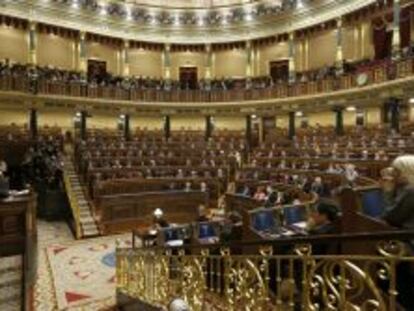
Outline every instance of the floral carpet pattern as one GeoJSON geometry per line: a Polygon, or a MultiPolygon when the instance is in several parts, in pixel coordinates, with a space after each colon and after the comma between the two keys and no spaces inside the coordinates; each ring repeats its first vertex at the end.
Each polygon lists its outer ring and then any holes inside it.
{"type": "Polygon", "coordinates": [[[56,310],[85,311],[105,310],[115,305],[115,244],[117,239],[122,241],[124,245],[130,244],[130,235],[110,236],[78,241],[74,240],[66,224],[62,223],[50,223],[38,221],[39,245],[38,276],[35,288],[35,311],[42,311],[56,310]]]}
{"type": "MultiPolygon", "coordinates": [[[[115,276],[115,249],[116,237],[106,237],[82,241],[70,245],[60,244],[55,244],[47,248],[47,254],[49,262],[59,311],[71,307],[75,307],[98,301],[105,301],[115,297],[115,289],[116,285],[115,276]]],[[[127,240],[127,236],[122,236],[123,240],[127,240]]]]}

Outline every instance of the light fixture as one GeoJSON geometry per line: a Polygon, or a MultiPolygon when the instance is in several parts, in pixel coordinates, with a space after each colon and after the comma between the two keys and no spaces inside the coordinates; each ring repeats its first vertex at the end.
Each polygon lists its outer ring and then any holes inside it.
{"type": "Polygon", "coordinates": [[[256,119],[257,117],[257,115],[255,114],[253,114],[251,115],[252,119],[256,119]]]}
{"type": "Polygon", "coordinates": [[[81,112],[76,112],[76,117],[81,117],[81,112]]]}
{"type": "Polygon", "coordinates": [[[356,111],[356,107],[354,106],[348,106],[347,108],[346,106],[346,111],[351,112],[355,112],[356,111]]]}
{"type": "Polygon", "coordinates": [[[177,13],[174,17],[173,25],[174,24],[176,26],[178,26],[180,23],[180,19],[178,14],[177,13]]]}
{"type": "Polygon", "coordinates": [[[132,13],[130,8],[128,7],[126,7],[126,19],[127,21],[131,21],[132,19],[132,13]]]}
{"type": "Polygon", "coordinates": [[[204,22],[205,15],[203,14],[199,14],[197,20],[197,24],[200,26],[204,26],[205,20],[204,22]]]}
{"type": "Polygon", "coordinates": [[[245,10],[245,12],[244,17],[245,21],[249,22],[253,20],[253,16],[251,11],[249,10],[245,10]]]}
{"type": "Polygon", "coordinates": [[[149,20],[151,25],[155,25],[156,23],[157,22],[155,13],[151,13],[150,15],[150,19],[149,20]]]}
{"type": "Polygon", "coordinates": [[[107,13],[106,8],[103,4],[100,9],[100,15],[105,16],[107,13]]]}
{"type": "Polygon", "coordinates": [[[296,117],[303,117],[303,112],[301,111],[297,111],[295,114],[296,117]]]}
{"type": "Polygon", "coordinates": [[[79,8],[78,7],[78,0],[73,0],[71,7],[75,9],[79,8]]]}
{"type": "Polygon", "coordinates": [[[414,104],[414,98],[410,98],[409,101],[410,104],[414,104]]]}

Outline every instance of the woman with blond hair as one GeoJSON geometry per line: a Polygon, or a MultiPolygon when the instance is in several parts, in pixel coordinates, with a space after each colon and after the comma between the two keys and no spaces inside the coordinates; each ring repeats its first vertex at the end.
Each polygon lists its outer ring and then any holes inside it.
{"type": "MultiPolygon", "coordinates": [[[[384,220],[391,225],[403,229],[414,229],[414,155],[404,155],[396,158],[392,163],[391,167],[387,168],[382,171],[382,183],[386,204],[385,209],[384,220]]],[[[412,273],[412,268],[409,262],[402,262],[397,265],[396,275],[397,277],[397,288],[398,294],[397,299],[400,304],[408,310],[412,310],[414,303],[414,279],[412,273]]],[[[413,240],[409,246],[413,252],[413,240]]]]}
{"type": "Polygon", "coordinates": [[[384,218],[390,225],[401,228],[408,229],[414,229],[414,155],[405,155],[396,158],[392,163],[392,166],[382,171],[382,183],[385,196],[386,205],[384,218]]]}

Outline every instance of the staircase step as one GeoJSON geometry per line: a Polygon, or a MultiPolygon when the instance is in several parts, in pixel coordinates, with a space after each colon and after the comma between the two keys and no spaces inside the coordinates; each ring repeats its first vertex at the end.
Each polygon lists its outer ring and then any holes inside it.
{"type": "Polygon", "coordinates": [[[65,174],[68,178],[66,186],[68,191],[72,192],[71,203],[72,209],[76,208],[79,214],[75,216],[75,221],[79,227],[80,224],[82,233],[82,237],[93,237],[101,235],[97,226],[96,221],[91,212],[91,207],[89,202],[85,196],[85,189],[82,184],[75,168],[71,159],[69,158],[65,158],[64,168],[65,174]]]}
{"type": "Polygon", "coordinates": [[[2,272],[5,270],[10,270],[21,269],[22,267],[22,256],[18,255],[19,256],[13,256],[1,257],[0,260],[0,272],[2,272]]]}
{"type": "Polygon", "coordinates": [[[0,310],[15,311],[22,311],[20,302],[21,300],[21,296],[19,295],[15,295],[17,296],[13,297],[3,300],[5,301],[0,300],[0,310]]]}
{"type": "Polygon", "coordinates": [[[83,230],[82,233],[83,237],[94,237],[100,235],[100,232],[97,230],[86,230],[88,231],[83,230]]]}
{"type": "Polygon", "coordinates": [[[20,283],[22,279],[22,273],[21,268],[15,268],[17,269],[12,269],[4,270],[0,271],[0,288],[12,282],[15,282],[20,283]]]}
{"type": "Polygon", "coordinates": [[[9,285],[2,287],[0,287],[0,304],[5,303],[3,302],[10,301],[16,299],[21,299],[21,282],[20,282],[16,285],[9,285]]]}

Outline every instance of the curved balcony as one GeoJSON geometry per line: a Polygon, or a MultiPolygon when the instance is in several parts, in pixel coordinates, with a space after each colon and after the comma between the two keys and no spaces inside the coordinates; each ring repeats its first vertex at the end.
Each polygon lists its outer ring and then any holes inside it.
{"type": "Polygon", "coordinates": [[[127,88],[119,86],[96,86],[78,81],[74,82],[53,81],[44,79],[30,80],[26,73],[2,75],[0,79],[0,91],[15,91],[37,97],[66,97],[86,100],[120,102],[133,104],[140,103],[148,103],[152,105],[165,103],[166,106],[179,106],[184,103],[186,107],[201,105],[223,105],[230,103],[236,103],[246,105],[264,102],[271,103],[286,100],[302,99],[329,94],[340,94],[362,90],[379,85],[387,85],[393,81],[397,82],[414,75],[414,58],[410,57],[396,61],[388,61],[369,66],[365,68],[359,68],[354,74],[346,74],[314,81],[290,83],[279,83],[273,86],[260,89],[248,89],[244,88],[228,90],[214,90],[210,91],[198,90],[170,90],[127,88]]]}

